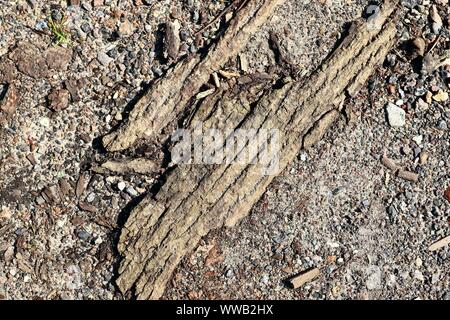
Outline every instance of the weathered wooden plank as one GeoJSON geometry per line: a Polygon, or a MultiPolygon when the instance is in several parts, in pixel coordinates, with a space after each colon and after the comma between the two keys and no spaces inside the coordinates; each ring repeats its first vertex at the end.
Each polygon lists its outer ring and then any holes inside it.
{"type": "MultiPolygon", "coordinates": [[[[118,248],[124,258],[119,269],[118,285],[121,291],[133,293],[138,299],[157,299],[161,296],[174,270],[185,254],[194,249],[201,238],[213,229],[225,226],[231,227],[248,214],[251,208],[260,197],[273,179],[275,175],[261,175],[258,168],[253,165],[226,163],[217,165],[178,166],[168,174],[166,182],[155,196],[146,198],[134,209],[122,231],[118,248]]],[[[374,68],[384,60],[394,42],[396,31],[394,20],[396,1],[386,1],[378,18],[380,29],[375,29],[361,21],[357,23],[345,40],[328,60],[305,82],[291,82],[278,89],[272,89],[257,97],[256,101],[249,101],[244,94],[225,94],[221,100],[214,96],[208,97],[194,116],[195,120],[201,121],[203,128],[232,129],[255,129],[255,135],[263,130],[278,130],[281,134],[280,138],[279,167],[282,171],[297,155],[302,148],[309,147],[322,137],[326,129],[338,115],[341,104],[346,95],[354,94],[360,85],[366,82],[374,68]]]]}

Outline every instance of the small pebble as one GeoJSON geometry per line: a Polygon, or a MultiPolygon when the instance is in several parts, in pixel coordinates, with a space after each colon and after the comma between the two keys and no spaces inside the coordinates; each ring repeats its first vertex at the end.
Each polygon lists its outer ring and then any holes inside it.
{"type": "Polygon", "coordinates": [[[124,190],[126,186],[125,182],[121,181],[117,184],[118,189],[121,191],[122,191],[124,190]]]}
{"type": "Polygon", "coordinates": [[[85,240],[89,239],[90,235],[88,232],[82,229],[80,230],[78,230],[77,233],[78,238],[82,239],[80,240],[85,240]]]}
{"type": "Polygon", "coordinates": [[[406,112],[401,108],[391,103],[389,103],[386,108],[387,115],[388,121],[391,127],[401,127],[405,125],[406,121],[406,112]]]}
{"type": "Polygon", "coordinates": [[[127,188],[126,191],[130,196],[135,197],[139,195],[139,193],[131,186],[127,188]]]}
{"type": "Polygon", "coordinates": [[[46,117],[42,117],[44,118],[41,118],[40,123],[42,126],[48,128],[50,125],[50,119],[46,117]]]}

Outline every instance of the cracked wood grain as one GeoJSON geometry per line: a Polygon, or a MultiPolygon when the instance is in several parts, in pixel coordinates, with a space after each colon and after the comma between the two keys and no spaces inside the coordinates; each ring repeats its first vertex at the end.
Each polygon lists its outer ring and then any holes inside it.
{"type": "Polygon", "coordinates": [[[276,6],[284,2],[286,0],[248,0],[242,7],[237,10],[226,31],[220,38],[218,42],[209,49],[207,54],[204,58],[201,53],[191,56],[175,65],[167,74],[153,85],[136,104],[130,114],[128,119],[118,130],[107,135],[103,139],[103,143],[106,149],[111,152],[127,149],[139,139],[152,137],[178,116],[185,108],[191,98],[193,92],[198,92],[203,85],[207,83],[212,73],[216,71],[232,57],[236,56],[247,43],[250,38],[270,16],[276,6]]]}
{"type": "MultiPolygon", "coordinates": [[[[155,196],[147,196],[132,212],[121,233],[118,249],[122,256],[117,285],[123,293],[132,293],[137,299],[157,299],[161,297],[173,272],[183,257],[195,248],[202,237],[212,230],[223,226],[231,227],[248,214],[252,207],[265,191],[276,175],[261,175],[255,166],[225,163],[213,166],[203,165],[187,166],[179,165],[167,175],[166,182],[155,196]]],[[[203,128],[232,129],[254,129],[256,134],[264,129],[277,129],[281,134],[280,139],[279,166],[281,171],[295,159],[301,149],[310,147],[322,137],[329,126],[339,114],[341,103],[346,96],[356,94],[357,89],[366,82],[374,68],[382,62],[394,43],[396,31],[394,19],[396,12],[396,1],[386,1],[379,17],[380,29],[370,28],[367,23],[360,21],[356,23],[347,37],[335,51],[307,81],[290,82],[280,88],[268,90],[250,100],[245,93],[234,95],[228,92],[220,99],[213,95],[209,97],[199,107],[193,119],[202,122],[203,128]]]]}

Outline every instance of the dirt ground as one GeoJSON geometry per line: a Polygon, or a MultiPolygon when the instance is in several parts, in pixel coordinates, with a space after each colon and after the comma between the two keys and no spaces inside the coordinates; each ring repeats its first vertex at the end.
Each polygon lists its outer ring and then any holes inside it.
{"type": "MultiPolygon", "coordinates": [[[[206,236],[196,250],[180,264],[163,298],[171,299],[450,299],[450,246],[430,252],[429,245],[450,234],[450,196],[446,191],[450,186],[450,110],[448,97],[450,76],[449,62],[426,74],[421,66],[420,49],[410,44],[417,38],[424,38],[425,51],[442,56],[450,47],[448,2],[441,0],[401,0],[401,18],[398,22],[398,44],[356,98],[345,101],[347,113],[335,123],[323,141],[299,155],[298,159],[274,181],[247,218],[234,228],[217,230],[206,236]],[[287,287],[286,278],[313,267],[321,268],[321,276],[295,291],[287,287]],[[395,176],[382,162],[383,155],[392,159],[401,167],[418,175],[418,182],[412,182],[395,176]],[[405,123],[394,128],[388,120],[386,107],[391,102],[406,113],[405,123]],[[435,26],[434,7],[443,25],[435,26]]],[[[115,249],[124,216],[151,188],[158,176],[101,174],[92,169],[107,159],[121,159],[137,157],[159,158],[154,141],[143,141],[130,150],[110,155],[102,150],[99,139],[119,124],[138,95],[170,67],[161,50],[161,26],[168,21],[180,21],[180,58],[214,41],[223,26],[218,22],[198,36],[194,34],[227,7],[230,1],[168,0],[108,0],[82,1],[0,0],[0,299],[123,299],[114,282],[120,258],[115,249]],[[52,35],[49,17],[58,22],[63,16],[70,41],[58,43],[52,35]]],[[[368,1],[332,0],[285,2],[253,38],[243,52],[249,60],[250,72],[267,72],[276,62],[268,40],[270,30],[279,36],[284,54],[305,79],[327,57],[351,21],[365,16],[368,1]]]]}

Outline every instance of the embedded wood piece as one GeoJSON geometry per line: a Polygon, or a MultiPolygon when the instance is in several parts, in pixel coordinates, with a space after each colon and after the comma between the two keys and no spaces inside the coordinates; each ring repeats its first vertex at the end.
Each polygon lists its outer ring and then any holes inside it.
{"type": "Polygon", "coordinates": [[[289,279],[289,283],[293,289],[296,289],[304,285],[304,284],[313,280],[320,275],[320,269],[318,268],[314,268],[309,270],[308,270],[296,276],[289,279]]]}
{"type": "MultiPolygon", "coordinates": [[[[134,294],[137,299],[156,299],[161,297],[173,272],[183,257],[195,248],[202,237],[212,230],[224,226],[231,227],[248,214],[252,207],[262,195],[276,175],[261,175],[258,166],[230,163],[214,165],[179,165],[168,173],[164,184],[156,195],[146,197],[132,212],[121,233],[118,249],[123,257],[119,270],[117,285],[123,293],[134,294]]],[[[295,159],[301,149],[312,145],[323,136],[326,129],[337,116],[343,97],[355,93],[356,88],[366,82],[374,68],[384,60],[394,42],[396,31],[394,19],[397,1],[386,1],[378,18],[380,30],[362,21],[356,23],[346,38],[335,51],[307,81],[287,83],[280,88],[267,90],[259,95],[248,95],[251,89],[238,94],[226,93],[222,98],[220,94],[209,95],[200,106],[188,128],[194,129],[195,123],[201,122],[203,128],[230,129],[254,129],[255,135],[248,138],[249,143],[261,130],[276,130],[280,131],[279,169],[282,170],[295,159]]]]}
{"type": "Polygon", "coordinates": [[[443,238],[429,246],[429,250],[431,251],[435,251],[440,249],[450,244],[450,236],[446,236],[448,237],[443,238]]]}
{"type": "Polygon", "coordinates": [[[419,179],[419,175],[413,172],[407,171],[402,169],[398,171],[397,175],[401,178],[411,182],[417,183],[419,179]]]}
{"type": "Polygon", "coordinates": [[[395,162],[393,160],[389,158],[385,155],[383,155],[381,159],[382,164],[389,169],[395,173],[397,172],[399,168],[395,162]]]}
{"type": "Polygon", "coordinates": [[[103,144],[108,151],[118,151],[126,149],[133,145],[138,139],[152,137],[172,121],[174,121],[185,108],[192,97],[193,93],[197,93],[203,85],[207,83],[212,73],[216,71],[232,57],[236,56],[247,43],[250,38],[270,16],[276,6],[284,2],[286,0],[246,0],[244,5],[237,10],[226,31],[216,44],[210,48],[206,57],[199,53],[180,62],[163,77],[152,86],[136,104],[131,112],[127,121],[116,131],[103,138],[103,144]]]}
{"type": "Polygon", "coordinates": [[[123,174],[127,173],[128,174],[132,173],[139,174],[148,174],[156,172],[159,170],[159,166],[157,162],[150,160],[142,158],[135,159],[124,161],[108,161],[102,164],[101,167],[108,170],[116,173],[123,174]]]}

